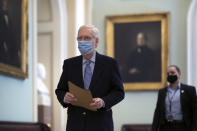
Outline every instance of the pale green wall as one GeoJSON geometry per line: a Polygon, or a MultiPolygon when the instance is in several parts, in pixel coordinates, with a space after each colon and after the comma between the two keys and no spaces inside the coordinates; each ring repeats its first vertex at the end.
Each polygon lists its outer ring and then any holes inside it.
{"type": "Polygon", "coordinates": [[[29,31],[28,50],[28,63],[29,75],[28,79],[22,80],[16,79],[14,78],[1,75],[0,76],[0,121],[29,121],[29,122],[33,121],[32,114],[33,113],[32,102],[33,97],[32,94],[32,5],[31,0],[29,0],[29,31]]]}
{"type": "MultiPolygon", "coordinates": [[[[181,67],[182,73],[182,83],[187,81],[187,51],[186,36],[187,34],[186,29],[187,13],[191,0],[92,0],[92,11],[93,9],[92,18],[93,24],[99,28],[100,32],[100,44],[98,48],[98,52],[105,53],[105,16],[109,15],[128,14],[138,13],[159,12],[170,12],[171,16],[170,17],[170,55],[169,53],[170,59],[170,64],[176,64],[181,67]]],[[[114,117],[115,131],[119,131],[122,125],[126,123],[134,124],[141,123],[146,123],[150,124],[152,121],[153,114],[156,102],[157,96],[157,91],[150,91],[148,92],[142,91],[140,92],[126,92],[126,96],[123,102],[122,102],[113,108],[114,113],[114,117]]]]}

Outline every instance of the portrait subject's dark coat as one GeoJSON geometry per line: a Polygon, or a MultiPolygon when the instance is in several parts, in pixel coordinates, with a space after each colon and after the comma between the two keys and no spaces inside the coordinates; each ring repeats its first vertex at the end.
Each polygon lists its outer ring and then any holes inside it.
{"type": "Polygon", "coordinates": [[[15,66],[19,67],[20,65],[19,54],[17,53],[20,53],[20,45],[18,45],[16,35],[18,35],[19,34],[15,34],[13,26],[12,21],[7,11],[4,11],[0,10],[0,62],[6,64],[15,66]],[[9,22],[6,22],[6,18],[7,20],[9,22]]]}
{"type": "Polygon", "coordinates": [[[98,97],[103,99],[105,103],[105,107],[100,109],[99,110],[95,112],[79,107],[74,106],[70,104],[65,104],[63,101],[65,94],[69,91],[68,88],[68,81],[70,81],[75,84],[82,88],[84,87],[83,81],[82,70],[82,56],[80,56],[68,59],[64,61],[63,69],[63,73],[62,74],[56,90],[56,94],[59,101],[64,108],[68,107],[68,108],[67,131],[113,131],[113,125],[112,112],[111,107],[118,103],[119,102],[124,98],[124,95],[123,84],[120,76],[119,69],[117,62],[113,59],[109,57],[96,53],[96,60],[92,78],[90,86],[90,90],[94,98],[98,97]]]}
{"type": "Polygon", "coordinates": [[[128,63],[127,66],[125,76],[125,81],[128,82],[146,82],[155,81],[151,79],[155,78],[151,75],[153,75],[153,72],[152,72],[155,59],[153,50],[151,50],[148,46],[144,45],[145,46],[135,48],[130,54],[127,63],[128,63]],[[134,68],[138,70],[138,72],[131,74],[129,71],[134,68]]]}

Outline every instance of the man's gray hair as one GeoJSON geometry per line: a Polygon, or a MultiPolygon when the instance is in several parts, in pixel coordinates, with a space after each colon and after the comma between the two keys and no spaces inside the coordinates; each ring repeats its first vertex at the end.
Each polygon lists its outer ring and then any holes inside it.
{"type": "Polygon", "coordinates": [[[78,34],[80,30],[83,29],[91,29],[93,33],[93,37],[96,38],[100,37],[99,36],[99,32],[98,28],[97,28],[93,25],[83,25],[79,28],[78,32],[78,34]]]}

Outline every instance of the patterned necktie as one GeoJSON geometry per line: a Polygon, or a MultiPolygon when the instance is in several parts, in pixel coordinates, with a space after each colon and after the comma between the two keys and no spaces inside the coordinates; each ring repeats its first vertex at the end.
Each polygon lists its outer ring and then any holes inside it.
{"type": "Polygon", "coordinates": [[[90,68],[91,61],[89,59],[86,63],[86,65],[84,75],[84,87],[87,91],[89,88],[92,76],[91,66],[90,68]]]}

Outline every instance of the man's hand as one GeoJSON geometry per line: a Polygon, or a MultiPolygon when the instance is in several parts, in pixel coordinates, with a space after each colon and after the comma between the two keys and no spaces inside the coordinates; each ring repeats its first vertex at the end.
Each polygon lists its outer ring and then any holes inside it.
{"type": "Polygon", "coordinates": [[[69,92],[67,92],[64,97],[64,102],[68,104],[73,102],[77,101],[76,97],[72,94],[69,92]]]}
{"type": "Polygon", "coordinates": [[[90,105],[91,107],[95,109],[99,109],[105,106],[103,105],[105,104],[103,100],[100,98],[93,98],[93,101],[90,105]]]}

